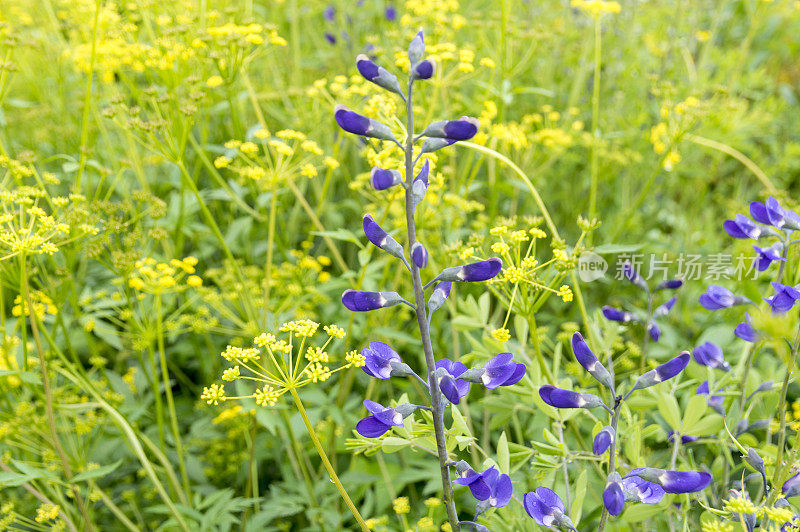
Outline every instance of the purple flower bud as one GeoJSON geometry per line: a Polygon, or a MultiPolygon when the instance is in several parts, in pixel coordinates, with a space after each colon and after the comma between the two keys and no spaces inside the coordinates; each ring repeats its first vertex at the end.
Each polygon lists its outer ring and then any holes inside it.
{"type": "Polygon", "coordinates": [[[606,407],[601,398],[593,394],[581,393],[558,388],[552,385],[545,385],[539,388],[539,395],[545,403],[556,408],[585,408],[590,409],[598,407],[606,407]]]}
{"type": "Polygon", "coordinates": [[[626,478],[635,476],[647,481],[660,485],[666,493],[678,494],[698,492],[706,488],[711,483],[711,475],[705,472],[691,471],[674,471],[652,468],[636,468],[626,475],[626,478]]]}
{"type": "Polygon", "coordinates": [[[726,220],[723,225],[724,229],[731,237],[739,239],[758,239],[762,234],[762,228],[757,225],[747,217],[741,214],[737,214],[734,220],[726,220]]]}
{"type": "Polygon", "coordinates": [[[458,141],[467,140],[475,136],[478,130],[479,124],[478,120],[474,118],[464,116],[456,120],[446,120],[434,122],[428,125],[422,133],[423,136],[448,139],[458,141]]]}
{"type": "Polygon", "coordinates": [[[440,390],[451,404],[459,404],[461,399],[467,395],[470,389],[471,383],[458,378],[468,369],[463,363],[444,358],[436,362],[436,368],[441,370],[437,374],[443,371],[445,373],[438,377],[438,381],[440,390]]]}
{"type": "Polygon", "coordinates": [[[756,450],[751,447],[748,450],[747,454],[744,458],[747,463],[757,472],[761,474],[763,479],[766,479],[765,463],[762,457],[758,454],[756,450]]]}
{"type": "Polygon", "coordinates": [[[783,485],[781,489],[782,492],[787,499],[795,496],[800,495],[800,473],[796,473],[796,474],[789,478],[783,485]]]}
{"type": "Polygon", "coordinates": [[[384,190],[392,187],[402,182],[402,176],[399,171],[392,169],[383,169],[377,166],[372,168],[370,175],[371,183],[376,190],[384,190]]]}
{"type": "Polygon", "coordinates": [[[662,282],[657,285],[656,290],[670,289],[672,290],[680,288],[683,284],[683,279],[669,279],[671,280],[666,280],[662,282]]]}
{"type": "Polygon", "coordinates": [[[428,307],[431,314],[442,306],[450,293],[452,284],[451,282],[439,282],[435,287],[428,302],[428,307]]]}
{"type": "Polygon", "coordinates": [[[325,35],[325,39],[330,43],[328,44],[335,45],[336,43],[336,37],[332,34],[328,32],[325,32],[324,37],[325,35]]]}
{"type": "Polygon", "coordinates": [[[677,375],[685,369],[690,359],[690,355],[688,351],[681,352],[681,354],[665,363],[641,375],[636,381],[632,389],[628,392],[628,396],[635,390],[644,388],[658,384],[677,375]]]}
{"type": "Polygon", "coordinates": [[[752,319],[749,313],[745,313],[745,322],[739,323],[734,330],[734,334],[738,337],[748,342],[753,343],[759,340],[759,335],[756,330],[752,326],[751,321],[752,319]]]}
{"type": "Polygon", "coordinates": [[[421,147],[421,153],[430,153],[453,144],[458,141],[453,139],[441,138],[426,138],[421,147]]]}
{"type": "Polygon", "coordinates": [[[336,11],[334,6],[332,5],[328,5],[323,12],[323,14],[324,18],[328,21],[333,21],[335,17],[336,11]]]}
{"type": "Polygon", "coordinates": [[[524,493],[523,503],[526,511],[534,520],[538,525],[546,527],[566,527],[574,530],[574,526],[569,518],[565,513],[565,507],[563,502],[555,492],[545,487],[539,487],[533,492],[524,493]]]}
{"type": "Polygon", "coordinates": [[[356,65],[359,72],[365,79],[391,92],[393,92],[402,96],[403,94],[396,76],[374,62],[366,54],[361,54],[357,56],[356,65]]]}
{"type": "Polygon", "coordinates": [[[746,297],[742,296],[734,295],[731,291],[724,287],[716,285],[709,285],[706,292],[700,296],[699,301],[702,306],[708,310],[712,311],[730,307],[736,305],[744,304],[750,302],[746,297]]]}
{"type": "Polygon", "coordinates": [[[760,247],[753,244],[753,248],[757,254],[755,266],[758,271],[765,271],[774,262],[786,261],[786,258],[782,256],[783,249],[784,245],[780,242],[776,242],[769,247],[760,247]]]}
{"type": "Polygon", "coordinates": [[[799,298],[800,300],[800,290],[794,287],[775,282],[770,283],[775,290],[775,295],[764,299],[770,306],[773,313],[784,313],[791,309],[799,298]]]}
{"type": "MultiPolygon", "coordinates": [[[[691,443],[698,440],[699,438],[695,436],[687,435],[680,435],[681,440],[681,444],[686,444],[691,443]]],[[[675,431],[669,431],[667,434],[667,438],[669,442],[673,442],[676,435],[675,431]]]]}
{"type": "Polygon", "coordinates": [[[413,79],[418,80],[416,79],[422,80],[429,79],[435,74],[436,68],[436,62],[431,59],[426,59],[414,65],[411,71],[411,75],[413,79]]]}
{"type": "Polygon", "coordinates": [[[696,347],[695,347],[692,353],[694,359],[698,364],[709,367],[722,369],[726,371],[730,370],[730,366],[724,359],[722,349],[717,345],[711,342],[706,342],[696,347]]]}
{"type": "Polygon", "coordinates": [[[640,502],[646,504],[658,504],[663,498],[665,491],[657,484],[652,483],[636,476],[623,478],[622,483],[623,489],[627,502],[640,502]]]}
{"type": "Polygon", "coordinates": [[[661,305],[656,308],[653,313],[653,317],[657,318],[665,316],[670,312],[674,305],[676,301],[676,297],[673,296],[667,301],[661,305]]]}
{"type": "Polygon", "coordinates": [[[412,414],[416,407],[407,403],[402,404],[395,407],[385,407],[375,402],[366,399],[363,403],[365,407],[372,415],[364,418],[358,422],[356,429],[359,434],[367,438],[375,438],[381,436],[395,426],[403,426],[403,419],[412,414]]]}
{"type": "Polygon", "coordinates": [[[630,261],[626,261],[622,266],[622,272],[626,279],[640,288],[646,291],[649,290],[646,283],[633,266],[630,261]]]}
{"type": "Polygon", "coordinates": [[[599,382],[605,386],[610,390],[614,391],[614,384],[613,379],[610,373],[597,358],[588,346],[580,333],[576,332],[572,338],[572,347],[574,355],[583,368],[595,378],[599,382]]]}
{"type": "Polygon", "coordinates": [[[362,349],[360,353],[365,359],[365,364],[362,368],[364,372],[373,377],[381,379],[389,379],[392,375],[393,365],[399,365],[401,362],[401,358],[392,347],[383,342],[377,341],[371,341],[367,348],[362,349]]]}
{"type": "Polygon", "coordinates": [[[625,496],[623,492],[623,488],[621,483],[621,479],[617,473],[613,473],[609,478],[606,486],[603,492],[602,497],[604,506],[611,515],[617,516],[623,512],[625,501],[625,496]]]}
{"type": "Polygon", "coordinates": [[[371,215],[367,214],[363,219],[362,224],[364,232],[367,237],[375,246],[392,255],[405,261],[404,255],[404,251],[401,245],[375,222],[371,215]]]}
{"type": "Polygon", "coordinates": [[[424,199],[428,187],[429,165],[428,159],[426,158],[425,162],[419,173],[415,178],[412,184],[411,191],[411,201],[412,209],[416,209],[417,205],[424,199]]]}
{"type": "Polygon", "coordinates": [[[357,113],[342,105],[336,105],[334,114],[336,121],[341,128],[350,133],[363,136],[375,138],[383,140],[397,142],[389,127],[380,122],[357,113]]]}
{"type": "Polygon", "coordinates": [[[424,37],[421,29],[415,36],[412,40],[409,45],[408,52],[408,57],[411,65],[413,65],[420,61],[425,52],[425,48],[424,37]]]}
{"type": "Polygon", "coordinates": [[[390,5],[385,8],[384,15],[387,21],[392,22],[396,21],[397,13],[396,9],[394,6],[390,5]]]}
{"type": "Polygon", "coordinates": [[[426,188],[429,184],[429,161],[427,157],[420,171],[415,178],[414,182],[420,181],[424,184],[426,188]]]}
{"type": "Polygon", "coordinates": [[[593,441],[592,451],[595,455],[600,456],[604,454],[609,448],[615,437],[616,431],[610,426],[605,426],[598,432],[593,441]]]}
{"type": "Polygon", "coordinates": [[[623,323],[627,323],[632,321],[636,321],[636,317],[632,313],[606,305],[602,307],[602,312],[605,318],[609,320],[623,323]]]}
{"type": "Polygon", "coordinates": [[[661,330],[659,326],[652,320],[648,325],[647,330],[648,334],[649,334],[653,341],[658,342],[660,338],[661,334],[661,330]]]}
{"type": "Polygon", "coordinates": [[[502,268],[502,259],[495,257],[489,259],[468,264],[461,266],[457,266],[444,269],[435,279],[442,281],[461,282],[478,282],[487,280],[496,276],[502,268]]]}
{"type": "Polygon", "coordinates": [[[526,372],[526,366],[521,363],[517,363],[513,361],[513,355],[507,352],[498,354],[489,360],[483,367],[483,372],[480,378],[484,386],[488,389],[494,389],[503,386],[510,386],[519,382],[526,372]]]}
{"type": "Polygon", "coordinates": [[[415,242],[413,246],[412,245],[411,256],[413,261],[416,266],[421,269],[426,267],[428,263],[429,257],[427,249],[420,242],[415,242]]]}
{"type": "Polygon", "coordinates": [[[342,302],[350,311],[370,311],[395,305],[405,301],[397,292],[380,292],[360,291],[349,289],[342,293],[342,302]]]}

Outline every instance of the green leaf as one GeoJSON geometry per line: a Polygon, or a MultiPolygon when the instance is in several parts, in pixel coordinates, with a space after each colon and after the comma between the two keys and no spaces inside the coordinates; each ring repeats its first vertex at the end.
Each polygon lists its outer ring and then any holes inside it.
{"type": "Polygon", "coordinates": [[[392,453],[397,452],[401,450],[410,445],[410,441],[406,439],[397,437],[389,436],[382,440],[381,445],[382,450],[386,453],[392,453]]]}
{"type": "Polygon", "coordinates": [[[30,475],[26,475],[14,472],[4,472],[0,472],[0,486],[11,487],[19,486],[35,478],[30,475]]]}
{"type": "Polygon", "coordinates": [[[472,437],[471,433],[465,419],[461,413],[455,406],[452,410],[453,423],[451,427],[451,431],[457,435],[467,436],[472,437]]]}
{"type": "Polygon", "coordinates": [[[77,483],[104,476],[114,471],[122,464],[122,460],[117,461],[117,462],[81,473],[72,478],[72,482],[77,483]]]}
{"type": "Polygon", "coordinates": [[[510,459],[507,435],[504,430],[498,440],[496,455],[497,453],[497,460],[499,468],[502,473],[508,474],[510,470],[510,459]]]}
{"type": "Polygon", "coordinates": [[[686,435],[694,435],[694,430],[695,426],[704,416],[707,410],[707,401],[705,396],[701,395],[695,395],[689,402],[685,411],[682,424],[682,433],[686,435]]]}
{"type": "Polygon", "coordinates": [[[571,513],[570,517],[573,523],[579,523],[582,511],[582,507],[587,488],[588,478],[586,469],[583,469],[579,475],[575,483],[575,497],[572,503],[571,513]]]}
{"type": "Polygon", "coordinates": [[[679,406],[674,396],[666,393],[662,393],[658,405],[658,409],[671,429],[675,430],[681,426],[681,418],[679,406]]]}

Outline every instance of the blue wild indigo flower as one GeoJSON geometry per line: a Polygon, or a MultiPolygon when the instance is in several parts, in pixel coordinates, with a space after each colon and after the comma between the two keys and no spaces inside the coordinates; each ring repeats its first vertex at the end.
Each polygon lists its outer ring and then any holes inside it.
{"type": "Polygon", "coordinates": [[[428,252],[424,245],[419,242],[415,242],[413,246],[412,245],[411,256],[413,261],[418,268],[421,269],[425,268],[428,264],[429,256],[428,252]]]}
{"type": "Polygon", "coordinates": [[[730,236],[737,239],[759,239],[763,233],[763,229],[747,217],[741,214],[737,214],[733,220],[726,220],[723,225],[723,227],[728,234],[730,236]]]}
{"type": "Polygon", "coordinates": [[[636,321],[636,317],[633,313],[616,308],[606,305],[602,307],[602,312],[605,318],[611,321],[616,321],[622,323],[627,323],[632,321],[636,321]]]}
{"type": "Polygon", "coordinates": [[[696,395],[703,395],[707,396],[707,405],[719,413],[724,417],[725,413],[723,404],[724,402],[724,397],[712,394],[710,389],[709,382],[706,380],[697,387],[696,391],[696,395]]]}
{"type": "Polygon", "coordinates": [[[763,203],[756,201],[751,202],[750,207],[750,213],[753,219],[765,225],[771,226],[777,229],[782,229],[795,230],[800,229],[800,216],[793,211],[781,207],[777,199],[771,196],[763,203]]]}
{"type": "Polygon", "coordinates": [[[520,381],[526,372],[526,367],[524,364],[515,362],[511,353],[506,352],[498,354],[489,360],[482,368],[483,371],[480,377],[482,384],[488,389],[495,389],[502,386],[510,386],[520,381]]]}
{"type": "Polygon", "coordinates": [[[436,364],[438,381],[440,390],[450,403],[455,404],[459,404],[462,398],[468,394],[471,384],[470,382],[458,378],[468,370],[462,362],[455,362],[446,358],[437,360],[436,364]]]}
{"type": "Polygon", "coordinates": [[[475,136],[478,130],[479,124],[478,120],[471,117],[464,116],[456,120],[444,120],[434,122],[428,125],[421,135],[423,136],[448,139],[458,141],[468,140],[475,136]]]}
{"type": "Polygon", "coordinates": [[[393,22],[396,20],[397,16],[397,12],[396,8],[392,5],[389,5],[385,8],[384,12],[384,16],[388,22],[393,22]]]}
{"type": "Polygon", "coordinates": [[[378,121],[367,117],[351,110],[347,107],[341,104],[336,106],[334,116],[337,123],[343,130],[356,135],[374,138],[398,143],[389,127],[378,121]]]}
{"type": "Polygon", "coordinates": [[[559,388],[552,385],[545,385],[540,387],[539,394],[543,401],[547,404],[556,408],[570,409],[579,408],[583,408],[590,409],[600,407],[604,407],[607,411],[609,409],[598,395],[576,392],[559,388]]]}
{"type": "Polygon", "coordinates": [[[748,342],[753,343],[758,341],[759,335],[752,325],[752,319],[750,314],[745,312],[745,322],[739,323],[734,330],[734,334],[738,337],[748,342]]]}
{"type": "Polygon", "coordinates": [[[460,266],[449,267],[445,269],[434,278],[429,284],[435,281],[466,282],[479,282],[491,279],[497,275],[502,268],[502,259],[495,257],[488,259],[460,266]]]}
{"type": "Polygon", "coordinates": [[[414,66],[411,72],[411,74],[414,79],[423,80],[430,79],[435,74],[436,70],[436,62],[430,58],[425,60],[421,61],[414,66]]]}
{"type": "Polygon", "coordinates": [[[726,371],[730,371],[730,365],[724,358],[722,349],[715,343],[708,341],[696,347],[695,347],[692,353],[694,359],[698,364],[712,368],[717,368],[726,371]]]}
{"type": "Polygon", "coordinates": [[[610,390],[614,391],[614,384],[612,375],[610,373],[597,358],[588,346],[580,332],[575,332],[572,338],[572,347],[575,357],[582,367],[599,382],[605,386],[610,390]]]}
{"type": "Polygon", "coordinates": [[[566,528],[574,531],[576,530],[570,519],[565,513],[565,506],[562,500],[555,492],[548,488],[542,486],[531,492],[525,493],[523,500],[524,507],[529,516],[533,518],[538,525],[546,527],[566,528]]]}
{"type": "Polygon", "coordinates": [[[675,494],[692,493],[701,491],[707,487],[711,481],[711,476],[708,472],[690,471],[675,471],[653,468],[636,468],[629,472],[625,477],[638,477],[649,482],[659,485],[667,493],[675,494]]]}
{"type": "Polygon", "coordinates": [[[781,242],[776,242],[771,245],[766,247],[760,247],[756,245],[752,245],[757,254],[755,265],[757,271],[764,271],[768,269],[773,262],[785,262],[786,258],[782,256],[784,248],[784,244],[781,242]]]}
{"type": "Polygon", "coordinates": [[[626,397],[630,395],[633,391],[655,385],[674,377],[685,369],[691,357],[688,351],[681,352],[681,354],[665,363],[643,374],[635,381],[634,385],[628,393],[626,397]]]}
{"type": "Polygon", "coordinates": [[[705,309],[713,311],[731,307],[737,305],[741,305],[751,303],[751,301],[746,297],[733,294],[729,289],[718,285],[709,285],[706,292],[699,297],[699,302],[705,309]]]}
{"type": "Polygon", "coordinates": [[[397,77],[389,72],[384,68],[378,65],[365,54],[360,54],[356,60],[356,65],[359,72],[365,79],[391,92],[393,92],[405,98],[399,83],[397,77]]]}
{"type": "Polygon", "coordinates": [[[443,305],[450,293],[452,285],[452,282],[440,282],[436,284],[428,302],[429,316],[443,305]]]}
{"type": "Polygon", "coordinates": [[[377,166],[372,168],[370,175],[370,179],[371,183],[376,190],[386,190],[402,182],[402,175],[399,171],[392,169],[383,169],[377,166]]]}
{"type": "Polygon", "coordinates": [[[610,426],[605,426],[598,432],[593,441],[592,451],[594,455],[600,456],[604,454],[610,447],[613,441],[616,436],[616,432],[614,428],[610,426]]]}
{"type": "Polygon", "coordinates": [[[664,489],[659,485],[648,481],[636,476],[630,476],[622,479],[623,490],[625,494],[626,502],[638,502],[646,504],[657,504],[661,501],[665,494],[664,489]]]}
{"type": "Polygon", "coordinates": [[[771,285],[775,291],[774,296],[764,298],[771,308],[773,313],[780,314],[787,312],[792,309],[797,300],[800,299],[800,291],[795,287],[776,282],[772,282],[771,285]]]}
{"type": "Polygon", "coordinates": [[[419,407],[408,403],[404,403],[395,407],[385,407],[374,401],[366,400],[362,403],[371,415],[364,418],[358,422],[356,429],[358,433],[367,438],[376,438],[384,434],[396,426],[403,426],[403,420],[414,412],[419,407]]]}
{"type": "Polygon", "coordinates": [[[405,257],[403,247],[392,237],[375,221],[371,215],[365,214],[362,221],[363,230],[370,242],[380,249],[404,261],[406,260],[405,257]]]}
{"type": "Polygon", "coordinates": [[[382,292],[362,291],[349,289],[342,293],[342,302],[346,308],[352,311],[362,312],[375,310],[395,305],[401,303],[410,304],[396,292],[392,292],[386,291],[382,292]]]}
{"type": "Polygon", "coordinates": [[[680,440],[682,445],[683,445],[697,441],[700,437],[690,435],[678,434],[674,431],[670,430],[667,434],[667,439],[669,442],[673,442],[676,436],[680,436],[680,440]]]}
{"type": "Polygon", "coordinates": [[[622,484],[622,480],[619,474],[616,472],[609,476],[607,483],[602,495],[603,502],[604,506],[611,515],[616,516],[620,515],[624,509],[625,497],[622,484]]]}
{"type": "Polygon", "coordinates": [[[460,485],[467,486],[475,498],[480,501],[485,501],[488,506],[499,508],[507,505],[511,498],[513,493],[513,487],[509,475],[505,474],[501,474],[497,468],[493,466],[479,473],[474,470],[465,462],[461,461],[456,466],[460,476],[452,482],[460,485]]]}
{"type": "Polygon", "coordinates": [[[380,379],[387,379],[393,376],[397,376],[406,373],[401,373],[407,365],[401,362],[401,358],[397,352],[390,346],[384,342],[376,341],[371,341],[367,347],[361,350],[360,354],[364,357],[365,363],[361,370],[371,376],[380,379]]]}

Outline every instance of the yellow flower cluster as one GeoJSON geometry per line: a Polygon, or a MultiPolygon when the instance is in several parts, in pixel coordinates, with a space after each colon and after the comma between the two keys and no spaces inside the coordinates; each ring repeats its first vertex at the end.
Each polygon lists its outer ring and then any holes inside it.
{"type": "Polygon", "coordinates": [[[410,512],[410,506],[408,497],[399,497],[393,500],[393,508],[396,514],[406,514],[410,512]]]}
{"type": "Polygon", "coordinates": [[[45,503],[38,507],[35,519],[36,523],[43,523],[54,520],[58,517],[60,510],[58,506],[53,504],[45,503]]]}
{"type": "Polygon", "coordinates": [[[593,17],[599,17],[608,14],[617,14],[621,12],[621,7],[619,3],[615,1],[599,0],[572,0],[571,6],[582,10],[593,17]]]}
{"type": "Polygon", "coordinates": [[[665,103],[660,110],[661,121],[652,127],[650,131],[650,141],[656,154],[663,155],[663,166],[665,170],[670,171],[681,161],[681,155],[677,149],[677,145],[684,134],[689,131],[703,111],[703,106],[701,101],[694,97],[689,97],[684,100],[673,105],[665,103]]]}
{"type": "MultiPolygon", "coordinates": [[[[33,306],[33,311],[39,320],[43,320],[46,314],[55,315],[58,313],[58,309],[54,304],[50,297],[40,291],[32,291],[30,294],[30,299],[33,306]]],[[[23,301],[22,295],[17,295],[14,300],[12,310],[12,315],[16,317],[25,316],[29,316],[30,312],[28,304],[28,301],[23,301]]]]}
{"type": "Polygon", "coordinates": [[[253,347],[227,346],[221,356],[233,365],[223,371],[221,378],[223,384],[215,383],[203,390],[201,400],[214,405],[230,400],[253,399],[257,405],[263,407],[274,406],[285,392],[311,384],[326,381],[336,372],[347,368],[364,366],[364,357],[354,352],[348,353],[345,358],[345,363],[334,369],[329,366],[332,357],[326,349],[334,341],[344,338],[346,331],[335,325],[326,325],[322,328],[329,338],[321,345],[311,344],[312,339],[319,330],[320,324],[309,320],[297,320],[281,324],[276,330],[287,337],[280,338],[274,333],[262,333],[253,339],[253,347]],[[229,397],[225,394],[224,383],[241,380],[260,382],[261,386],[248,395],[229,397]]]}
{"type": "Polygon", "coordinates": [[[195,288],[202,286],[202,278],[195,274],[195,267],[199,260],[192,256],[181,259],[173,259],[168,262],[158,262],[153,258],[149,257],[136,261],[134,271],[127,281],[127,285],[135,290],[147,293],[163,293],[184,290],[187,286],[195,288]]]}

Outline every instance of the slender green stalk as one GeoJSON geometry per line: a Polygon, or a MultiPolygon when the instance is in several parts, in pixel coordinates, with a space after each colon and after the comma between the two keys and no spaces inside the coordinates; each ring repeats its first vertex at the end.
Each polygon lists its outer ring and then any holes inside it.
{"type": "MultiPolygon", "coordinates": [[[[783,462],[784,449],[786,440],[786,414],[788,386],[795,366],[797,361],[798,350],[800,349],[800,326],[799,326],[793,343],[788,361],[785,375],[781,390],[780,401],[778,407],[778,414],[780,418],[780,426],[778,434],[778,444],[775,470],[772,483],[774,487],[783,485],[783,477],[785,469],[783,462]]],[[[779,490],[775,489],[773,493],[772,497],[776,497],[779,490]]]]}
{"type": "Polygon", "coordinates": [[[180,432],[170,381],[169,372],[165,351],[164,338],[162,308],[162,299],[161,294],[155,294],[156,318],[156,331],[161,373],[169,412],[172,431],[184,490],[187,496],[191,499],[191,492],[185,463],[183,447],[180,432]]]}
{"type": "MultiPolygon", "coordinates": [[[[599,118],[601,67],[601,28],[600,17],[595,17],[594,22],[594,71],[592,101],[592,134],[593,138],[590,162],[590,182],[589,205],[589,220],[595,219],[596,211],[599,167],[598,152],[600,135],[599,124],[599,118]]],[[[589,245],[591,245],[591,235],[589,235],[589,245]]]]}
{"type": "Polygon", "coordinates": [[[85,168],[87,159],[88,129],[89,118],[91,103],[93,79],[96,56],[98,25],[99,27],[99,13],[101,8],[101,4],[100,0],[96,0],[92,28],[92,40],[91,45],[89,67],[83,104],[81,124],[81,133],[79,149],[79,167],[76,176],[74,187],[75,192],[79,192],[81,188],[81,181],[85,168]]]}
{"type": "MultiPolygon", "coordinates": [[[[437,380],[431,377],[436,368],[426,313],[427,308],[419,270],[415,262],[411,260],[410,267],[414,290],[415,311],[423,345],[431,397],[431,406],[443,491],[443,499],[451,529],[455,532],[459,531],[459,520],[455,507],[453,490],[448,463],[449,461],[446,445],[444,425],[444,407],[437,380]]],[[[405,202],[408,244],[409,251],[417,241],[411,185],[413,178],[414,166],[413,145],[414,139],[413,100],[413,79],[409,79],[406,106],[405,174],[406,186],[405,202]]]]}
{"type": "Polygon", "coordinates": [[[293,386],[289,390],[292,397],[315,447],[332,481],[355,518],[363,532],[369,532],[369,528],[360,514],[341,482],[328,458],[326,453],[307,414],[303,404],[296,390],[293,386]]]}
{"type": "MultiPolygon", "coordinates": [[[[609,452],[609,457],[608,476],[614,473],[616,464],[617,432],[618,423],[621,410],[622,402],[621,400],[617,400],[617,404],[614,409],[614,413],[611,424],[614,435],[609,452]]],[[[609,515],[607,508],[603,504],[603,511],[601,517],[600,523],[598,528],[598,532],[604,532],[609,515]]]]}

